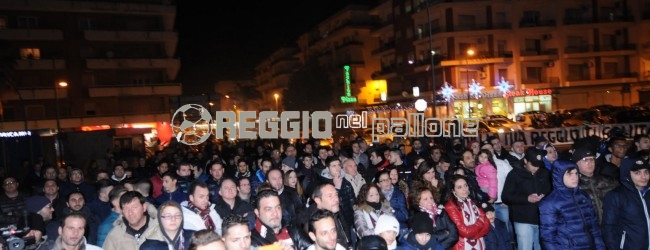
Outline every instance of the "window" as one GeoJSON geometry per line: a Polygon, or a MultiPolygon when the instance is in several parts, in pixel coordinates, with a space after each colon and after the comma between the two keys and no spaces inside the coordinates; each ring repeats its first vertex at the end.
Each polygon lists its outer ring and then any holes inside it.
{"type": "Polygon", "coordinates": [[[17,24],[18,28],[36,28],[38,27],[37,18],[32,16],[19,16],[18,18],[18,22],[17,24]]]}
{"type": "Polygon", "coordinates": [[[7,25],[7,18],[3,16],[0,16],[0,29],[6,29],[7,25]]]}
{"type": "Polygon", "coordinates": [[[507,49],[507,41],[505,40],[497,40],[497,53],[500,55],[504,55],[507,49]]]}
{"type": "Polygon", "coordinates": [[[476,17],[472,15],[459,15],[458,19],[459,21],[459,30],[464,30],[475,29],[476,27],[476,17]]]}
{"type": "Polygon", "coordinates": [[[538,39],[525,39],[525,50],[528,52],[538,52],[541,48],[541,41],[538,39]]]}
{"type": "Polygon", "coordinates": [[[28,117],[31,119],[44,119],[45,117],[45,109],[43,105],[27,105],[26,108],[27,117],[28,117]]]}
{"type": "Polygon", "coordinates": [[[536,24],[539,22],[540,16],[540,12],[538,11],[524,11],[523,16],[523,20],[522,20],[524,24],[536,24]]]}
{"type": "Polygon", "coordinates": [[[41,58],[40,51],[40,49],[36,48],[23,48],[21,49],[20,50],[20,55],[22,60],[37,60],[41,58]]]}
{"type": "Polygon", "coordinates": [[[497,27],[504,27],[508,24],[506,14],[505,12],[496,12],[495,17],[495,23],[497,27]]]}
{"type": "Polygon", "coordinates": [[[94,25],[94,20],[87,18],[83,18],[79,20],[79,28],[82,30],[88,30],[93,29],[94,25]]]}
{"type": "Polygon", "coordinates": [[[589,68],[584,65],[586,64],[569,64],[568,67],[569,71],[567,77],[568,81],[585,80],[590,80],[588,79],[589,71],[588,73],[589,68]]]}
{"type": "Polygon", "coordinates": [[[537,83],[541,82],[541,81],[542,75],[541,77],[542,68],[540,67],[526,67],[526,75],[527,83],[537,83]]]}
{"type": "Polygon", "coordinates": [[[604,65],[604,69],[603,72],[605,77],[612,78],[617,77],[618,73],[618,64],[615,62],[606,62],[602,65],[604,65]]]}
{"type": "Polygon", "coordinates": [[[410,1],[406,1],[405,4],[405,13],[410,13],[412,9],[412,6],[410,1]]]}

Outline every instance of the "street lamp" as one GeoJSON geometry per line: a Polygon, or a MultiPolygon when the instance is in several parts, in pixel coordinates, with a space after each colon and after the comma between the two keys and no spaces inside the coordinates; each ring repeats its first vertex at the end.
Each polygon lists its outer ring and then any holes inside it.
{"type": "Polygon", "coordinates": [[[470,101],[470,95],[469,90],[470,86],[469,73],[469,57],[473,56],[475,53],[476,52],[472,49],[469,49],[465,52],[467,53],[466,60],[466,76],[467,92],[467,96],[468,114],[468,118],[471,118],[472,113],[470,101]]]}
{"type": "Polygon", "coordinates": [[[60,135],[61,130],[60,123],[60,108],[58,90],[60,88],[66,88],[68,85],[68,83],[64,81],[61,81],[54,85],[54,92],[56,104],[56,124],[57,128],[56,139],[56,144],[57,164],[61,164],[62,167],[63,165],[63,152],[61,140],[60,135]]]}
{"type": "Polygon", "coordinates": [[[428,21],[429,43],[429,50],[431,54],[430,56],[431,70],[431,77],[432,87],[431,89],[433,106],[432,109],[432,116],[436,118],[436,103],[435,96],[436,96],[435,92],[436,88],[435,81],[435,64],[434,60],[435,52],[433,49],[432,40],[432,35],[431,18],[429,9],[430,5],[430,0],[425,0],[427,4],[427,15],[428,21]]]}
{"type": "Polygon", "coordinates": [[[279,94],[275,93],[274,95],[276,108],[276,111],[279,111],[279,106],[278,102],[279,94]]]}

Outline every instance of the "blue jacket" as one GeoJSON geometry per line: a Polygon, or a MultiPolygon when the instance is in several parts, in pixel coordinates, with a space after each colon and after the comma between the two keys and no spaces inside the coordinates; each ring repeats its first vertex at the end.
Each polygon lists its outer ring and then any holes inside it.
{"type": "MultiPolygon", "coordinates": [[[[142,250],[152,250],[169,249],[168,246],[167,242],[163,241],[148,239],[142,243],[142,244],[139,249],[142,250]]],[[[189,249],[190,240],[194,232],[193,230],[184,230],[183,228],[183,249],[189,249]]],[[[180,241],[179,244],[175,246],[173,246],[173,249],[180,249],[180,241]]]]}
{"type": "Polygon", "coordinates": [[[598,222],[598,218],[591,201],[588,196],[579,189],[579,187],[569,188],[565,185],[563,181],[565,173],[578,167],[572,162],[556,162],[552,168],[553,184],[554,190],[540,202],[539,210],[540,214],[540,236],[541,242],[546,250],[581,249],[605,249],[598,222]]]}
{"type": "Polygon", "coordinates": [[[180,204],[184,201],[190,200],[189,199],[189,195],[181,190],[181,188],[177,187],[175,191],[172,193],[167,193],[169,192],[163,190],[163,194],[156,198],[156,202],[159,204],[162,204],[167,201],[172,200],[180,204]]]}
{"type": "Polygon", "coordinates": [[[408,228],[407,226],[407,222],[409,218],[408,211],[406,205],[406,200],[405,196],[402,192],[397,186],[393,186],[393,193],[390,199],[390,204],[394,211],[394,215],[400,224],[400,229],[404,229],[408,228]]]}
{"type": "Polygon", "coordinates": [[[484,241],[486,246],[485,250],[509,250],[513,249],[514,242],[511,234],[507,230],[506,224],[502,221],[495,218],[494,225],[490,225],[490,230],[488,234],[484,237],[484,241]]]}
{"type": "Polygon", "coordinates": [[[120,214],[116,213],[115,211],[111,211],[111,212],[101,223],[98,228],[97,237],[97,245],[99,246],[103,246],[104,241],[109,233],[113,227],[113,223],[119,218],[120,214]]]}
{"type": "Polygon", "coordinates": [[[650,245],[650,240],[648,228],[650,225],[650,216],[647,212],[650,208],[650,195],[648,191],[648,187],[640,191],[636,188],[631,179],[630,166],[635,161],[631,161],[627,164],[621,164],[620,175],[621,186],[609,192],[605,197],[603,212],[603,236],[608,249],[648,249],[650,245]]]}

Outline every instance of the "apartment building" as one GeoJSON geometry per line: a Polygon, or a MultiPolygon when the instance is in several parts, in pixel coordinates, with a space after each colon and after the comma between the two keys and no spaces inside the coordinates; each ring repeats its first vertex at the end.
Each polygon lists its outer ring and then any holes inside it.
{"type": "MultiPolygon", "coordinates": [[[[2,44],[1,57],[9,59],[2,64],[2,82],[6,83],[2,90],[3,120],[0,131],[14,131],[31,130],[45,135],[65,131],[71,139],[75,133],[83,131],[108,130],[115,136],[125,136],[127,140],[119,140],[113,145],[109,142],[108,147],[131,147],[134,142],[127,137],[138,133],[142,144],[142,133],[149,133],[158,126],[168,126],[171,119],[170,97],[181,95],[181,84],[175,82],[180,66],[180,60],[175,57],[178,35],[175,30],[176,6],[169,0],[108,1],[20,0],[15,1],[0,1],[0,40],[2,44]]],[[[86,154],[88,150],[80,149],[79,155],[86,154]]]]}
{"type": "Polygon", "coordinates": [[[299,51],[297,47],[286,47],[282,48],[279,48],[257,65],[255,69],[256,74],[255,79],[257,82],[257,88],[262,96],[261,105],[263,111],[277,110],[281,107],[283,90],[286,88],[292,73],[300,68],[301,64],[300,60],[297,55],[299,51]]]}

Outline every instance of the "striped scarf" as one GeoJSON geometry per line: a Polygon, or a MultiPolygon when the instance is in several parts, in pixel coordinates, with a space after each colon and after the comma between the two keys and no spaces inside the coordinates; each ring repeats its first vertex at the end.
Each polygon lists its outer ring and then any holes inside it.
{"type": "Polygon", "coordinates": [[[193,211],[200,215],[205,224],[206,229],[212,230],[216,229],[213,221],[210,215],[211,210],[209,204],[206,209],[201,209],[195,206],[192,202],[188,202],[188,208],[193,211]]]}

